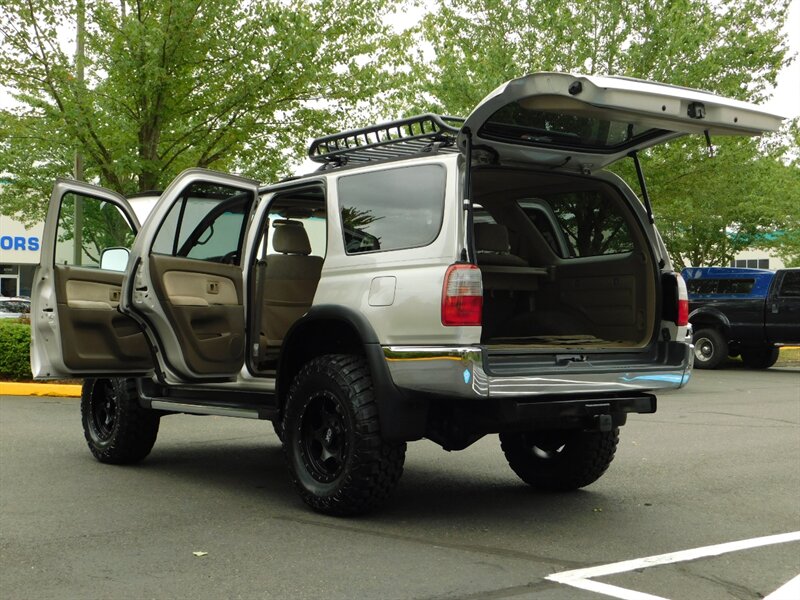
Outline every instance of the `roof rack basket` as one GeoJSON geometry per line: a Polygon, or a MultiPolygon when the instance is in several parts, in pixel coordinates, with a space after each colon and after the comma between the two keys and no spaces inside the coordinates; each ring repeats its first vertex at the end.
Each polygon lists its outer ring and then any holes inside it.
{"type": "Polygon", "coordinates": [[[338,133],[315,139],[309,147],[308,155],[311,160],[333,167],[351,163],[361,163],[410,156],[435,149],[448,152],[457,152],[455,145],[456,137],[465,119],[429,113],[338,133]]]}

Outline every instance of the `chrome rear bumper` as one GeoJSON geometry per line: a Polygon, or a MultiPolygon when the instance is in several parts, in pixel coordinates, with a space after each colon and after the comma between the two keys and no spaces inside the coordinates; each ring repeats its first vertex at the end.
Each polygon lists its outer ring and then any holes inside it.
{"type": "Polygon", "coordinates": [[[471,398],[521,398],[548,395],[590,395],[596,393],[628,393],[682,388],[689,381],[693,357],[690,343],[664,342],[668,346],[661,359],[637,364],[626,361],[620,363],[602,362],[602,354],[594,364],[591,355],[581,362],[565,362],[559,365],[557,359],[548,364],[520,369],[506,368],[498,369],[491,367],[485,349],[478,346],[455,347],[447,346],[432,347],[388,346],[383,347],[384,356],[394,384],[403,390],[450,397],[471,398]]]}

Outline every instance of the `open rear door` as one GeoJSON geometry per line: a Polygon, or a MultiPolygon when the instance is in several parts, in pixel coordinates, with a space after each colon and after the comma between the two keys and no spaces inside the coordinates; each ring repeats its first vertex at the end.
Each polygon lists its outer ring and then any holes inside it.
{"type": "Polygon", "coordinates": [[[243,367],[246,341],[242,259],[245,235],[258,190],[258,183],[251,180],[201,169],[189,169],[174,180],[163,193],[133,246],[120,309],[140,322],[158,351],[158,368],[167,382],[180,383],[209,379],[224,380],[234,378],[243,367]]]}
{"type": "Polygon", "coordinates": [[[31,329],[32,335],[31,364],[34,377],[44,379],[106,374],[142,374],[152,369],[151,353],[144,336],[136,322],[118,311],[126,262],[140,224],[124,197],[112,191],[76,181],[58,180],[54,187],[45,223],[39,266],[35,275],[32,292],[31,329]]]}

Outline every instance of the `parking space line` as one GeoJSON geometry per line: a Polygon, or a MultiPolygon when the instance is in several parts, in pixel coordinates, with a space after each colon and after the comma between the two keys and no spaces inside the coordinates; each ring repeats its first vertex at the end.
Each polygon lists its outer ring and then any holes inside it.
{"type": "Polygon", "coordinates": [[[623,600],[668,600],[667,598],[616,586],[609,584],[588,579],[580,579],[568,582],[563,582],[573,587],[609,596],[623,600]]]}
{"type": "MultiPolygon", "coordinates": [[[[800,541],[800,531],[766,536],[646,557],[557,573],[544,578],[551,581],[625,600],[668,600],[664,598],[592,580],[594,578],[618,574],[650,567],[689,561],[754,548],[790,542],[800,541]]],[[[800,575],[768,596],[769,600],[793,599],[800,597],[800,575]]]]}
{"type": "Polygon", "coordinates": [[[800,596],[800,574],[764,598],[764,600],[797,600],[800,596]]]}

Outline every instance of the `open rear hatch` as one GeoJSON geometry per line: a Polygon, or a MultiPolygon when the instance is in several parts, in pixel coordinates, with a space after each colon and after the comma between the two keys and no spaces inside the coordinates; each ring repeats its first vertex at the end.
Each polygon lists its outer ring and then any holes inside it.
{"type": "Polygon", "coordinates": [[[582,363],[581,352],[600,353],[612,361],[631,351],[652,356],[646,360],[663,360],[664,352],[653,348],[662,314],[659,256],[654,233],[636,196],[620,188],[614,175],[591,173],[637,151],[685,134],[728,135],[754,135],[779,128],[782,119],[746,103],[695,90],[629,79],[538,73],[505,83],[483,100],[467,118],[459,134],[459,147],[471,158],[480,150],[492,154],[491,164],[471,167],[467,192],[473,225],[469,246],[482,273],[484,293],[482,343],[495,353],[513,355],[517,350],[556,352],[582,363]]]}
{"type": "Polygon", "coordinates": [[[472,147],[488,147],[497,153],[500,163],[532,163],[580,172],[591,171],[604,167],[630,154],[685,134],[732,135],[756,135],[779,128],[783,119],[752,104],[722,97],[703,91],[627,78],[588,76],[557,73],[536,73],[504,83],[481,101],[464,122],[458,141],[460,149],[466,150],[467,137],[471,137],[472,147]]]}

